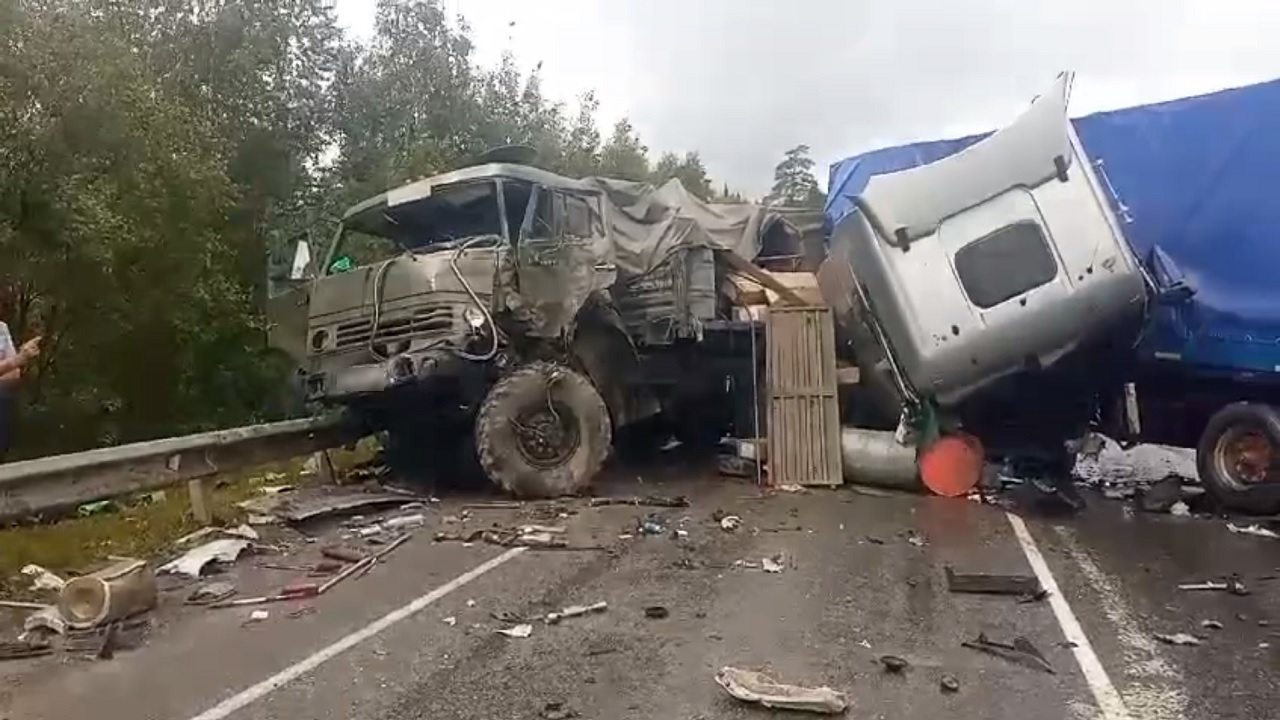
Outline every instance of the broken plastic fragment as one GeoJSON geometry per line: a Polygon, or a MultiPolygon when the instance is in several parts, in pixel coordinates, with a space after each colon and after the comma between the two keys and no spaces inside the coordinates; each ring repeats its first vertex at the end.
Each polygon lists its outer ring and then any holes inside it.
{"type": "Polygon", "coordinates": [[[761,562],[762,569],[767,573],[782,573],[785,568],[780,557],[779,559],[771,558],[763,558],[761,562]]]}
{"type": "Polygon", "coordinates": [[[526,623],[507,628],[498,629],[496,632],[503,635],[514,638],[527,638],[532,634],[533,626],[526,623]]]}
{"type": "Polygon", "coordinates": [[[742,524],[742,520],[739,516],[733,515],[728,515],[719,520],[719,522],[722,529],[727,532],[733,532],[740,528],[742,524]]]}
{"type": "Polygon", "coordinates": [[[250,542],[244,539],[226,538],[207,543],[191,550],[180,557],[158,568],[157,573],[163,573],[185,575],[197,579],[205,566],[212,562],[232,563],[249,547],[250,542]]]}
{"type": "Polygon", "coordinates": [[[38,565],[29,564],[20,569],[22,574],[33,578],[32,590],[48,590],[61,591],[67,582],[57,575],[38,565]]]}
{"type": "Polygon", "coordinates": [[[716,673],[715,680],[729,695],[744,702],[757,703],[767,708],[812,712],[826,714],[840,714],[848,708],[848,700],[845,694],[825,686],[813,688],[782,684],[760,672],[729,667],[723,667],[716,673]]]}
{"type": "Polygon", "coordinates": [[[1247,534],[1274,539],[1280,539],[1280,534],[1256,524],[1248,526],[1238,526],[1228,522],[1227,527],[1229,531],[1239,534],[1247,534]]]}
{"type": "Polygon", "coordinates": [[[1155,633],[1154,638],[1169,645],[1190,646],[1197,646],[1202,644],[1202,641],[1194,636],[1184,633],[1169,634],[1155,633]]]}

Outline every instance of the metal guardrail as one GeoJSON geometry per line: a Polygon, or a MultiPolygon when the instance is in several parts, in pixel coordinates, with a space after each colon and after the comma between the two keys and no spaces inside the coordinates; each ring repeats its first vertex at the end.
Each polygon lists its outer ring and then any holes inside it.
{"type": "Polygon", "coordinates": [[[300,456],[335,447],[354,438],[343,430],[340,415],[316,418],[286,421],[123,445],[0,465],[0,522],[7,522],[112,497],[161,489],[179,483],[300,456]]]}

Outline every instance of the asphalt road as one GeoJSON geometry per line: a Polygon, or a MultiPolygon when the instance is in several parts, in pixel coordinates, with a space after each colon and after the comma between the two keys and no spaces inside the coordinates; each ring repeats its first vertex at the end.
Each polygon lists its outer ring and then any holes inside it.
{"type": "MultiPolygon", "coordinates": [[[[430,541],[462,501],[432,505],[428,526],[365,577],[345,583],[313,603],[315,613],[291,620],[286,612],[305,603],[272,605],[268,621],[240,627],[249,610],[185,610],[166,619],[143,647],[97,662],[22,661],[4,664],[0,716],[15,720],[91,717],[100,720],[555,718],[549,703],[585,718],[706,719],[774,716],[727,697],[712,678],[722,665],[768,670],[784,683],[830,686],[848,693],[853,718],[1274,718],[1280,693],[1280,582],[1259,579],[1280,572],[1280,540],[1232,534],[1221,520],[1134,514],[1124,504],[1092,496],[1089,511],[1071,518],[1024,515],[1029,537],[1021,541],[1004,510],[964,500],[866,494],[848,489],[760,497],[753,486],[707,473],[655,467],[605,486],[610,494],[687,494],[692,506],[682,509],[529,505],[519,510],[473,510],[467,528],[530,522],[565,524],[573,544],[603,546],[604,550],[519,551],[430,541]],[[971,572],[1033,573],[1030,557],[1043,558],[1042,573],[1061,590],[1057,598],[1035,603],[947,592],[943,566],[971,572]],[[1024,636],[1047,657],[1053,675],[961,647],[981,632],[994,641],[1024,636]],[[504,637],[494,613],[526,616],[599,600],[608,602],[608,611],[535,627],[528,638],[504,637]],[[1239,572],[1252,594],[1177,591],[1177,584],[1221,577],[1239,572]],[[668,532],[657,536],[634,535],[638,520],[650,512],[660,517],[668,532]],[[1165,646],[1154,633],[1202,634],[1200,647],[1165,646]],[[733,564],[780,556],[785,570],[775,574],[733,564]],[[876,660],[888,653],[911,663],[902,675],[885,674],[876,660]],[[744,526],[729,534],[713,519],[723,513],[739,515],[744,526]],[[938,683],[945,672],[961,682],[959,693],[943,693],[938,683]],[[666,607],[666,618],[645,617],[649,606],[666,607]],[[1219,631],[1200,627],[1206,619],[1223,623],[1219,631]]],[[[274,582],[242,571],[244,585],[274,582]]]]}

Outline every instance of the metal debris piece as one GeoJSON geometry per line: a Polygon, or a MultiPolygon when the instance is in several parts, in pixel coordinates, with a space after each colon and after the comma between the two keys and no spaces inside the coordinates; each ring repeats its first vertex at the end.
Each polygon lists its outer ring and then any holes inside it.
{"type": "Polygon", "coordinates": [[[1017,664],[1051,674],[1056,673],[1048,661],[1027,638],[1020,636],[1015,638],[1011,644],[992,641],[981,632],[975,640],[963,642],[962,646],[1001,658],[1017,664]]]}
{"type": "Polygon", "coordinates": [[[67,624],[56,605],[49,605],[31,614],[24,620],[23,627],[24,632],[23,637],[32,636],[40,634],[56,634],[61,635],[67,633],[67,624]]]}
{"type": "Polygon", "coordinates": [[[944,674],[941,678],[940,682],[940,686],[943,692],[952,693],[958,692],[960,689],[960,683],[958,679],[952,675],[948,674],[944,674]]]}
{"type": "Polygon", "coordinates": [[[865,540],[870,543],[876,545],[884,545],[885,541],[883,539],[870,535],[865,536],[865,540]]]}
{"type": "Polygon", "coordinates": [[[740,516],[734,515],[727,515],[719,520],[719,522],[721,529],[727,532],[734,532],[742,526],[743,522],[740,516]]]}
{"type": "Polygon", "coordinates": [[[451,627],[456,626],[457,620],[456,616],[449,616],[441,619],[447,625],[451,627]]]}
{"type": "Polygon", "coordinates": [[[179,547],[213,535],[224,535],[230,537],[256,541],[260,539],[260,534],[246,523],[233,528],[213,527],[205,527],[176,539],[173,544],[179,547]]]}
{"type": "Polygon", "coordinates": [[[1228,579],[1227,584],[1227,592],[1233,595],[1242,596],[1250,595],[1250,591],[1244,584],[1239,575],[1232,574],[1228,579]]]}
{"type": "Polygon", "coordinates": [[[222,538],[194,548],[178,558],[158,568],[157,573],[178,574],[198,579],[205,567],[211,563],[234,563],[243,552],[249,548],[250,540],[238,538],[222,538]]]}
{"type": "Polygon", "coordinates": [[[879,658],[879,662],[884,668],[887,673],[899,674],[909,667],[909,662],[905,659],[898,656],[890,655],[884,655],[879,658]]]}
{"type": "Polygon", "coordinates": [[[251,624],[264,621],[269,618],[269,611],[261,609],[251,611],[244,621],[241,623],[242,627],[251,624]]]}
{"type": "Polygon", "coordinates": [[[1178,590],[1185,591],[1224,591],[1228,589],[1227,583],[1211,582],[1181,584],[1177,586],[1178,590]]]}
{"type": "Polygon", "coordinates": [[[1239,534],[1246,534],[1275,539],[1280,539],[1280,534],[1256,524],[1248,526],[1238,526],[1228,522],[1227,527],[1229,531],[1239,534]]]}
{"type": "Polygon", "coordinates": [[[638,532],[643,535],[661,535],[666,533],[667,528],[662,518],[651,513],[639,521],[638,526],[638,532]]]}
{"type": "Polygon", "coordinates": [[[521,535],[536,534],[566,534],[566,528],[559,526],[531,525],[524,525],[519,528],[521,535]]]}
{"type": "Polygon", "coordinates": [[[1177,586],[1180,591],[1224,591],[1237,596],[1245,596],[1251,593],[1249,589],[1243,582],[1241,576],[1232,574],[1225,582],[1208,581],[1200,583],[1181,584],[1177,586]]]}
{"type": "Polygon", "coordinates": [[[505,547],[526,547],[542,549],[577,549],[592,550],[601,549],[596,547],[570,548],[565,538],[551,533],[522,533],[517,529],[490,529],[486,530],[477,530],[469,533],[439,532],[434,535],[435,542],[461,542],[465,545],[479,541],[505,547]]]}
{"type": "Polygon", "coordinates": [[[1190,508],[1186,502],[1180,500],[1169,507],[1169,514],[1178,517],[1189,517],[1191,514],[1190,508]]]}
{"type": "Polygon", "coordinates": [[[554,624],[564,619],[570,618],[593,613],[597,613],[606,611],[608,606],[606,601],[602,601],[587,605],[580,605],[567,607],[557,612],[548,613],[545,618],[545,622],[549,624],[554,624]]]}
{"type": "Polygon", "coordinates": [[[761,567],[764,572],[777,574],[783,572],[785,568],[785,557],[780,554],[772,558],[763,558],[761,562],[761,567]]]}
{"type": "Polygon", "coordinates": [[[342,546],[327,546],[321,549],[321,555],[326,558],[346,563],[357,563],[367,558],[366,554],[358,550],[342,546]]]}
{"type": "Polygon", "coordinates": [[[388,492],[372,493],[355,491],[338,494],[327,494],[310,498],[289,498],[274,512],[288,522],[299,523],[326,516],[345,514],[385,507],[400,506],[405,502],[405,494],[388,492]]]}
{"type": "Polygon", "coordinates": [[[715,681],[731,696],[744,702],[756,703],[768,708],[829,714],[840,714],[848,708],[848,700],[845,694],[825,686],[813,688],[783,684],[760,672],[730,667],[723,667],[716,673],[715,681]]]}
{"type": "Polygon", "coordinates": [[[31,577],[33,580],[31,587],[32,590],[46,590],[61,591],[66,581],[61,577],[38,565],[33,564],[29,564],[20,569],[21,574],[31,577]]]}
{"type": "Polygon", "coordinates": [[[1198,646],[1203,643],[1200,639],[1192,635],[1185,633],[1166,634],[1158,633],[1154,633],[1154,638],[1159,641],[1167,644],[1181,646],[1198,646]]]}
{"type": "Polygon", "coordinates": [[[1027,575],[972,573],[957,573],[949,566],[945,566],[944,570],[949,591],[953,593],[1006,595],[1019,596],[1034,596],[1044,591],[1037,577],[1027,575]]]}
{"type": "Polygon", "coordinates": [[[651,495],[642,497],[604,497],[590,499],[589,507],[599,507],[616,505],[643,506],[671,508],[682,508],[690,506],[688,500],[682,496],[671,497],[651,495]]]}
{"type": "Polygon", "coordinates": [[[0,643],[0,660],[20,659],[36,657],[50,654],[54,651],[49,644],[23,641],[5,641],[0,643]]]}
{"type": "Polygon", "coordinates": [[[665,619],[669,617],[669,610],[664,606],[655,605],[655,606],[646,606],[643,611],[646,618],[653,619],[665,619]]]}
{"type": "Polygon", "coordinates": [[[15,609],[30,610],[42,610],[49,605],[45,603],[22,601],[16,601],[0,600],[0,607],[15,609]]]}
{"type": "Polygon", "coordinates": [[[533,628],[532,624],[524,623],[508,628],[504,628],[496,630],[497,633],[508,637],[517,638],[527,638],[532,634],[533,628]]]}
{"type": "Polygon", "coordinates": [[[225,600],[236,594],[238,588],[230,582],[214,582],[202,585],[193,591],[184,602],[189,605],[205,605],[225,600]]]}
{"type": "Polygon", "coordinates": [[[383,520],[381,524],[382,528],[388,530],[404,530],[422,527],[425,523],[425,516],[420,513],[390,518],[383,520]]]}
{"type": "Polygon", "coordinates": [[[486,502],[469,503],[462,506],[463,509],[474,510],[501,509],[519,509],[524,505],[518,501],[490,501],[486,502]]]}
{"type": "Polygon", "coordinates": [[[1201,627],[1208,629],[1216,630],[1220,630],[1224,627],[1222,623],[1218,621],[1208,619],[1201,622],[1201,627]]]}
{"type": "Polygon", "coordinates": [[[907,542],[916,547],[924,547],[927,545],[927,541],[924,537],[912,532],[907,537],[907,542]]]}

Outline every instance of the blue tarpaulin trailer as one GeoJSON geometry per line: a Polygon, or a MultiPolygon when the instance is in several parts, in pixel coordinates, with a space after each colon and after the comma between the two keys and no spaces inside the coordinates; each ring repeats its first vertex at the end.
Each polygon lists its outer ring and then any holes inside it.
{"type": "MultiPolygon", "coordinates": [[[[1279,80],[1195,97],[1084,116],[1073,121],[1086,152],[1114,193],[1113,209],[1124,222],[1123,231],[1136,256],[1144,263],[1159,290],[1135,356],[1135,378],[1145,422],[1135,439],[1198,448],[1201,477],[1229,505],[1250,509],[1280,510],[1280,416],[1273,407],[1280,402],[1280,140],[1280,84],[1279,80]]],[[[870,177],[926,164],[954,154],[987,137],[983,134],[881,149],[839,161],[831,166],[825,220],[828,230],[856,211],[854,202],[870,177]]]]}

